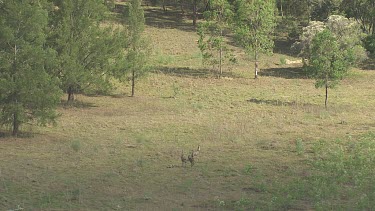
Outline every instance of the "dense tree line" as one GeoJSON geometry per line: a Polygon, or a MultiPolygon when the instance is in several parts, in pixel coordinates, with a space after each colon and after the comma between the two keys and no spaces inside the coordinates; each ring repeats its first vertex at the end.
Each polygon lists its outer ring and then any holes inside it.
{"type": "Polygon", "coordinates": [[[12,125],[12,134],[17,135],[20,125],[27,121],[36,119],[43,124],[56,117],[54,109],[59,100],[61,92],[58,88],[59,80],[48,72],[54,67],[53,61],[56,57],[56,51],[47,45],[48,12],[36,3],[27,1],[10,0],[0,3],[0,92],[1,124],[12,125]]]}
{"type": "MultiPolygon", "coordinates": [[[[104,93],[111,87],[111,79],[115,78],[123,81],[130,80],[132,85],[131,95],[134,96],[136,80],[147,72],[151,68],[147,63],[150,52],[149,42],[143,35],[145,20],[140,0],[131,0],[120,21],[116,25],[107,19],[110,10],[115,9],[115,0],[7,0],[0,3],[0,124],[11,127],[13,135],[17,135],[21,124],[32,121],[44,124],[54,121],[57,115],[55,111],[63,93],[67,93],[67,102],[73,101],[75,93],[83,93],[89,90],[104,93]]],[[[220,76],[223,72],[222,65],[227,61],[236,61],[225,42],[229,33],[246,53],[254,58],[255,68],[254,74],[257,79],[259,70],[258,57],[273,52],[276,23],[280,24],[302,44],[301,55],[309,61],[305,64],[317,80],[317,87],[324,86],[326,91],[345,75],[347,68],[365,57],[363,42],[369,52],[375,52],[375,0],[206,0],[202,1],[192,0],[182,0],[173,2],[180,7],[182,13],[190,12],[193,25],[198,25],[197,30],[199,37],[198,45],[206,61],[217,68],[220,76]],[[200,12],[204,20],[197,22],[200,12]]],[[[168,0],[150,2],[162,5],[163,10],[167,13],[168,0]]]]}
{"type": "Polygon", "coordinates": [[[298,49],[299,54],[303,59],[305,68],[310,76],[316,79],[316,88],[325,87],[326,92],[325,103],[327,109],[328,89],[334,87],[346,74],[350,66],[356,65],[368,57],[363,43],[369,52],[374,52],[375,40],[374,32],[375,22],[375,0],[355,0],[351,1],[341,0],[279,0],[275,1],[271,0],[209,0],[209,5],[225,5],[218,8],[213,6],[209,7],[209,16],[205,16],[206,22],[202,22],[197,32],[200,36],[199,45],[204,57],[217,58],[212,52],[213,49],[220,52],[218,61],[221,76],[221,67],[223,47],[222,40],[223,26],[231,25],[237,42],[245,49],[247,53],[253,56],[255,64],[255,79],[259,70],[258,58],[261,54],[272,53],[274,45],[273,38],[278,15],[282,17],[279,25],[289,24],[300,28],[296,38],[297,42],[292,46],[298,49]],[[209,39],[203,39],[208,31],[209,39]],[[232,13],[226,11],[231,8],[232,13]],[[275,11],[276,7],[279,13],[275,11]]]}
{"type": "Polygon", "coordinates": [[[0,2],[0,124],[10,126],[13,135],[17,135],[20,127],[23,123],[35,121],[42,124],[54,121],[57,116],[55,110],[63,93],[67,93],[67,101],[74,101],[74,93],[81,93],[89,89],[104,90],[109,87],[111,78],[123,78],[130,70],[134,78],[139,69],[141,61],[133,59],[140,55],[138,48],[142,36],[139,27],[132,27],[144,24],[143,12],[139,0],[133,0],[130,5],[136,5],[137,10],[132,10],[128,19],[137,19],[137,22],[129,25],[116,26],[106,21],[106,16],[114,1],[92,0],[9,0],[0,2]]]}

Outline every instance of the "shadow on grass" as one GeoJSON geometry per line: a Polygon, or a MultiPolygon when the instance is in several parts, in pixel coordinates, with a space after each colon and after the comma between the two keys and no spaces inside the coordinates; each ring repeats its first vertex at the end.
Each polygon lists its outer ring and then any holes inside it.
{"type": "Polygon", "coordinates": [[[131,97],[131,95],[130,94],[126,94],[122,93],[120,94],[109,94],[108,96],[112,97],[113,98],[117,98],[118,99],[131,97]]]}
{"type": "Polygon", "coordinates": [[[368,59],[363,62],[361,63],[363,64],[359,65],[360,68],[364,70],[375,70],[375,55],[373,56],[372,57],[368,59]]]}
{"type": "Polygon", "coordinates": [[[145,17],[146,25],[158,28],[170,28],[182,30],[184,31],[195,32],[195,27],[190,22],[188,23],[184,21],[184,17],[179,10],[169,10],[166,12],[159,8],[148,8],[146,9],[145,10],[145,17]]]}
{"type": "Polygon", "coordinates": [[[291,56],[297,56],[297,53],[292,50],[291,47],[293,43],[294,42],[284,39],[278,39],[274,41],[274,53],[276,53],[291,56]]]}
{"type": "Polygon", "coordinates": [[[306,103],[302,103],[294,101],[288,102],[290,101],[274,100],[270,100],[260,99],[252,98],[246,101],[248,102],[258,104],[262,104],[276,106],[284,106],[301,107],[318,107],[318,105],[306,103]]]}
{"type": "MultiPolygon", "coordinates": [[[[168,67],[159,67],[154,71],[161,73],[175,76],[180,77],[200,78],[218,78],[219,75],[217,71],[214,71],[210,69],[198,69],[186,67],[172,67],[174,68],[168,67]]],[[[223,72],[222,77],[234,78],[238,78],[238,76],[237,76],[231,72],[223,72]]]]}
{"type": "Polygon", "coordinates": [[[281,68],[276,68],[262,69],[259,73],[259,75],[264,76],[272,77],[276,77],[288,79],[305,79],[309,78],[307,73],[304,71],[302,67],[279,67],[281,68]]]}
{"type": "Polygon", "coordinates": [[[12,134],[11,130],[0,130],[0,139],[3,138],[32,138],[37,134],[41,134],[37,132],[23,131],[18,131],[20,132],[16,135],[18,136],[12,136],[12,134]]]}
{"type": "Polygon", "coordinates": [[[75,100],[71,102],[67,102],[66,100],[61,100],[60,104],[63,108],[67,109],[68,108],[90,108],[99,107],[97,106],[93,103],[84,102],[77,100],[75,100]]]}
{"type": "MultiPolygon", "coordinates": [[[[194,32],[196,31],[194,27],[190,18],[187,23],[186,20],[188,16],[181,13],[180,9],[169,6],[167,11],[165,11],[160,7],[153,6],[147,7],[149,6],[144,6],[145,23],[146,25],[158,28],[168,28],[177,29],[185,31],[194,32]]],[[[116,3],[114,8],[110,14],[109,13],[107,19],[120,23],[126,23],[126,16],[128,5],[123,3],[116,3]]],[[[199,14],[200,19],[201,18],[201,14],[199,14]]]]}

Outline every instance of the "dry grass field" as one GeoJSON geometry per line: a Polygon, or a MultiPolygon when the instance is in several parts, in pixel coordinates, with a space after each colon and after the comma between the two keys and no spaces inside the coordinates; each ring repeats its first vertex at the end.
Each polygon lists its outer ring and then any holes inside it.
{"type": "MultiPolygon", "coordinates": [[[[278,53],[268,57],[262,57],[260,79],[253,80],[253,65],[239,50],[240,62],[225,72],[223,79],[217,79],[214,72],[201,64],[201,56],[196,44],[197,36],[189,22],[172,11],[164,16],[159,8],[148,7],[145,12],[147,21],[146,33],[153,42],[153,56],[154,70],[137,84],[135,97],[128,97],[130,90],[129,84],[117,84],[117,89],[109,96],[93,96],[77,95],[78,102],[69,106],[61,105],[58,110],[61,114],[56,127],[40,127],[25,125],[22,129],[26,137],[12,138],[4,134],[0,139],[0,210],[112,210],[307,210],[337,208],[350,209],[353,201],[339,193],[337,197],[323,204],[306,192],[303,181],[316,173],[309,162],[317,156],[316,144],[324,140],[328,149],[340,139],[344,144],[366,139],[370,144],[366,152],[375,152],[371,132],[375,131],[375,70],[353,69],[348,77],[335,89],[329,91],[328,111],[324,109],[324,90],[315,88],[314,81],[305,77],[300,65],[282,65],[279,58],[298,59],[278,53]],[[186,153],[198,146],[202,147],[194,166],[181,167],[180,155],[182,150],[186,153]]],[[[370,157],[370,167],[365,171],[374,173],[374,157],[370,157]]],[[[375,191],[365,189],[366,198],[374,197],[375,191]]],[[[363,210],[375,209],[369,201],[363,210]]],[[[364,182],[374,181],[370,178],[362,178],[364,182]]]]}

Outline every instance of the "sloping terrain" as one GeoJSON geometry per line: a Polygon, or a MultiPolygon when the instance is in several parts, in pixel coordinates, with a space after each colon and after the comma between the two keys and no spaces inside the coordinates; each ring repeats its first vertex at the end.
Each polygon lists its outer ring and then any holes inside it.
{"type": "Polygon", "coordinates": [[[239,63],[226,70],[222,79],[217,79],[215,72],[202,65],[200,53],[196,43],[197,35],[186,19],[176,20],[177,14],[172,12],[162,15],[159,8],[147,7],[145,11],[147,22],[146,34],[153,43],[153,56],[154,70],[137,84],[135,98],[128,97],[130,90],[129,84],[120,84],[112,96],[79,96],[74,106],[62,106],[58,109],[61,114],[56,127],[40,127],[24,126],[22,130],[32,132],[30,137],[19,138],[1,137],[0,142],[0,210],[23,208],[27,210],[216,210],[220,209],[271,210],[289,209],[294,210],[315,209],[316,205],[310,197],[288,198],[288,193],[298,195],[297,189],[285,189],[289,184],[313,174],[308,162],[315,154],[314,146],[321,140],[333,141],[337,139],[354,140],[375,129],[375,95],[374,90],[375,70],[354,69],[350,74],[336,89],[330,90],[328,110],[324,110],[324,91],[314,88],[314,81],[305,76],[299,64],[281,65],[280,58],[298,59],[277,53],[269,57],[262,57],[259,81],[252,79],[252,64],[237,47],[232,46],[240,56],[239,63]],[[181,167],[180,155],[182,150],[185,156],[199,145],[201,149],[194,166],[181,167]]]}

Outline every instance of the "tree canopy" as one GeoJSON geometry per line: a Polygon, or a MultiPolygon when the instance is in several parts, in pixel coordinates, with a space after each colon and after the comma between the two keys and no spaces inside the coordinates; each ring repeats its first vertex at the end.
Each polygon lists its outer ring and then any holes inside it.
{"type": "Polygon", "coordinates": [[[253,54],[255,59],[255,79],[258,75],[258,57],[260,53],[272,53],[274,45],[273,36],[274,29],[276,24],[275,20],[275,2],[272,0],[237,0],[235,3],[235,22],[236,34],[237,40],[246,51],[249,55],[253,54]]]}
{"type": "MultiPolygon", "coordinates": [[[[67,101],[74,101],[74,94],[87,92],[106,93],[111,87],[113,78],[132,81],[132,96],[134,96],[136,80],[146,74],[150,67],[149,58],[151,50],[150,42],[144,37],[145,18],[141,0],[132,0],[123,8],[128,8],[126,15],[109,13],[118,2],[113,0],[10,0],[0,1],[0,123],[12,128],[14,136],[18,133],[20,125],[36,120],[43,124],[53,120],[57,116],[55,110],[63,92],[67,93],[67,101]]],[[[255,62],[255,78],[258,77],[260,55],[273,53],[275,30],[277,20],[282,28],[285,22],[294,26],[295,37],[300,36],[300,41],[294,45],[300,48],[300,55],[306,59],[308,68],[317,81],[317,87],[325,86],[327,90],[335,85],[351,65],[357,64],[367,58],[367,53],[363,47],[363,41],[368,51],[374,52],[375,4],[374,0],[239,0],[179,0],[182,11],[184,3],[191,5],[193,23],[199,23],[198,32],[199,37],[198,45],[205,59],[222,73],[222,65],[225,60],[233,61],[233,57],[227,43],[232,37],[255,62]],[[277,8],[282,17],[277,19],[277,8]],[[205,20],[199,20],[202,14],[205,20]]],[[[164,6],[170,1],[162,1],[164,6]]]]}
{"type": "Polygon", "coordinates": [[[58,79],[54,76],[50,75],[47,70],[51,66],[50,59],[55,57],[55,50],[46,47],[46,30],[48,22],[48,14],[40,5],[30,0],[11,0],[1,3],[0,22],[0,94],[1,124],[11,126],[12,130],[12,134],[16,136],[19,132],[19,127],[24,123],[36,120],[43,125],[56,118],[55,108],[60,101],[61,92],[58,86],[58,79]]]}
{"type": "MultiPolygon", "coordinates": [[[[124,71],[130,73],[130,78],[132,85],[131,96],[135,96],[135,84],[136,80],[146,74],[149,69],[148,60],[150,53],[150,47],[148,42],[144,36],[142,35],[144,31],[145,27],[145,20],[143,8],[141,6],[141,0],[132,0],[129,6],[129,10],[126,15],[128,26],[128,37],[129,41],[128,43],[128,47],[126,51],[126,63],[124,67],[124,71]]],[[[128,78],[127,73],[120,78],[128,78]]]]}
{"type": "Polygon", "coordinates": [[[300,56],[309,60],[311,51],[310,50],[312,43],[313,38],[320,32],[326,29],[330,31],[334,35],[337,40],[340,49],[344,51],[348,51],[352,54],[354,59],[352,63],[357,64],[367,58],[366,51],[362,45],[362,41],[365,36],[361,29],[359,24],[355,20],[346,18],[346,17],[338,15],[331,15],[325,22],[315,21],[311,21],[308,26],[303,28],[303,32],[300,37],[299,41],[295,42],[292,47],[298,52],[300,56]]]}
{"type": "Polygon", "coordinates": [[[228,47],[226,43],[224,31],[228,31],[233,15],[229,2],[225,0],[210,0],[210,9],[204,13],[205,22],[200,23],[197,30],[199,36],[198,45],[202,53],[203,57],[203,62],[217,68],[219,73],[220,78],[223,72],[222,67],[226,61],[230,62],[234,62],[235,58],[228,47]]]}
{"type": "Polygon", "coordinates": [[[120,61],[123,45],[125,39],[120,29],[116,29],[103,25],[104,16],[107,9],[102,0],[54,0],[55,9],[51,12],[50,29],[51,31],[48,38],[48,44],[57,51],[58,56],[57,63],[54,73],[61,81],[61,88],[68,93],[68,101],[74,100],[74,93],[81,92],[90,87],[97,86],[102,87],[109,84],[109,77],[112,73],[114,68],[119,67],[115,63],[120,61]]]}
{"type": "Polygon", "coordinates": [[[313,76],[317,80],[315,85],[318,89],[320,87],[324,87],[326,91],[325,103],[325,107],[327,107],[328,95],[328,89],[334,87],[338,84],[339,80],[343,78],[348,70],[352,62],[352,58],[348,50],[342,50],[339,43],[336,38],[329,30],[325,29],[314,37],[312,41],[312,45],[310,51],[310,58],[308,66],[313,76]]]}

